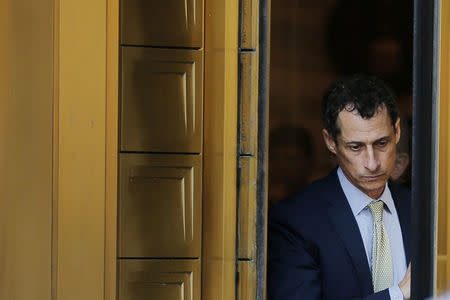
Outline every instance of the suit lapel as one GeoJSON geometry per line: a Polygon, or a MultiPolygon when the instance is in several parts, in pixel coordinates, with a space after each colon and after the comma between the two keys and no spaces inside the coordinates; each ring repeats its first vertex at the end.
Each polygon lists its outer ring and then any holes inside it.
{"type": "Polygon", "coordinates": [[[349,255],[353,263],[354,268],[360,283],[362,295],[373,293],[372,277],[368,263],[362,238],[358,226],[338,179],[336,171],[328,176],[329,182],[328,187],[330,188],[324,191],[326,194],[325,198],[329,201],[328,211],[329,217],[335,229],[346,248],[349,255]]]}

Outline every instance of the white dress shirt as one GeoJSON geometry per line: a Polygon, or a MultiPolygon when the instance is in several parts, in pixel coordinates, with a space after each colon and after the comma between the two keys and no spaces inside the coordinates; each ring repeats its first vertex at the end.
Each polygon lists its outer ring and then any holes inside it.
{"type": "Polygon", "coordinates": [[[397,212],[387,182],[383,193],[379,199],[372,199],[356,187],[349,181],[340,168],[338,170],[338,177],[342,188],[358,225],[364,245],[365,250],[370,270],[372,270],[372,253],[373,231],[373,218],[370,209],[366,206],[372,202],[380,200],[384,201],[383,217],[383,221],[390,243],[393,268],[393,286],[389,288],[389,293],[392,300],[403,300],[403,295],[398,284],[405,276],[407,269],[407,264],[404,249],[402,234],[397,212]]]}

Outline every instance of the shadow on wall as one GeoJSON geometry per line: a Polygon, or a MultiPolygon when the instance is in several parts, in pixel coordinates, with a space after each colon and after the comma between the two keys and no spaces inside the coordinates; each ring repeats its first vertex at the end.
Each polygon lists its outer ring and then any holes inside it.
{"type": "Polygon", "coordinates": [[[307,129],[299,127],[281,127],[274,130],[270,133],[269,142],[270,161],[269,162],[269,199],[272,204],[293,194],[309,183],[314,179],[313,172],[315,165],[315,154],[313,141],[311,133],[307,129]]]}

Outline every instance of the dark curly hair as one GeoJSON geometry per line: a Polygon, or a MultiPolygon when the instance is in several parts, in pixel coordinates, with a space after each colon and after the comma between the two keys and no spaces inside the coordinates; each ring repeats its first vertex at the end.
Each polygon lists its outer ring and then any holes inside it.
{"type": "Polygon", "coordinates": [[[369,119],[373,117],[379,108],[386,107],[387,111],[395,131],[395,123],[398,117],[397,99],[393,92],[386,84],[376,77],[359,74],[350,77],[338,80],[328,88],[324,95],[322,103],[322,118],[325,128],[337,144],[337,137],[340,133],[340,129],[337,123],[338,114],[343,110],[352,111],[356,110],[363,119],[369,119]]]}

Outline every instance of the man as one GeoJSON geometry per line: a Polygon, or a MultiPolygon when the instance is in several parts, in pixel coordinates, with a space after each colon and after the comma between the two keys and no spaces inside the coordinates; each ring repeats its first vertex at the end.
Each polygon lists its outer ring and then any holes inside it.
{"type": "Polygon", "coordinates": [[[268,263],[268,299],[273,300],[328,299],[332,300],[367,299],[409,299],[410,271],[407,265],[410,259],[410,191],[388,181],[394,167],[396,158],[396,146],[400,137],[400,121],[395,98],[391,91],[378,79],[361,75],[357,75],[347,79],[338,81],[326,92],[322,105],[322,116],[324,124],[323,135],[327,147],[337,158],[340,167],[323,179],[311,184],[299,193],[274,205],[269,214],[268,263]]]}

